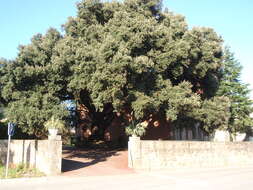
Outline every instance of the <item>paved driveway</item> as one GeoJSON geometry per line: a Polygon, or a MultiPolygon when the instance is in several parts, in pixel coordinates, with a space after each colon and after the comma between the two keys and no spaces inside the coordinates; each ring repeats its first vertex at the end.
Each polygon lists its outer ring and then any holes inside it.
{"type": "Polygon", "coordinates": [[[145,172],[140,172],[122,175],[102,176],[90,176],[84,177],[68,176],[46,177],[42,178],[26,179],[2,180],[0,182],[0,189],[3,190],[55,190],[93,190],[97,189],[124,190],[203,190],[253,190],[253,167],[248,168],[211,169],[179,170],[167,171],[145,172]]]}
{"type": "Polygon", "coordinates": [[[129,174],[134,173],[133,169],[128,168],[128,150],[121,150],[117,149],[113,150],[107,149],[85,149],[65,148],[63,151],[63,159],[62,164],[63,176],[73,176],[77,177],[92,176],[118,175],[129,174]]]}

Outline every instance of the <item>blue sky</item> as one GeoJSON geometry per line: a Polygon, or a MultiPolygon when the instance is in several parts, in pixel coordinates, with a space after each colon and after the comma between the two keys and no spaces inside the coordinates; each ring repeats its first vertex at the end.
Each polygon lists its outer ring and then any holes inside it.
{"type": "MultiPolygon", "coordinates": [[[[167,7],[172,11],[184,15],[190,27],[195,26],[204,26],[214,28],[217,33],[223,37],[225,44],[230,46],[236,57],[240,61],[244,68],[242,74],[242,81],[251,84],[251,88],[253,89],[253,23],[253,0],[164,0],[163,5],[167,7]]],[[[17,47],[21,44],[28,44],[32,36],[37,33],[45,33],[49,27],[54,27],[60,30],[62,24],[66,21],[67,17],[76,15],[76,5],[77,0],[2,0],[0,3],[0,56],[9,59],[13,59],[17,54],[17,47]]]]}

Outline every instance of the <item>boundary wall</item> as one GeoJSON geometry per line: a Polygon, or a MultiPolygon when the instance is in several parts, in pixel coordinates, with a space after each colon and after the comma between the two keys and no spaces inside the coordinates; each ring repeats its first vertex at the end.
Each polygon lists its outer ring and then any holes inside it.
{"type": "MultiPolygon", "coordinates": [[[[62,157],[62,140],[11,140],[10,153],[10,157],[9,164],[24,164],[36,168],[47,175],[56,175],[61,173],[62,157]]],[[[7,148],[8,140],[0,140],[0,162],[4,165],[6,162],[7,152],[7,148]]]]}
{"type": "Polygon", "coordinates": [[[128,165],[130,168],[139,169],[149,170],[160,169],[183,168],[197,168],[204,167],[208,168],[213,167],[234,167],[249,166],[253,166],[253,142],[221,142],[199,141],[158,141],[142,140],[138,137],[130,137],[128,144],[128,165]]]}

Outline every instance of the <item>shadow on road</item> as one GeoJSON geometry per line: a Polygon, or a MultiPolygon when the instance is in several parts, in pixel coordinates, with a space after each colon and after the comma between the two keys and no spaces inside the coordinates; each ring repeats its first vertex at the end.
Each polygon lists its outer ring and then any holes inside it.
{"type": "Polygon", "coordinates": [[[81,162],[72,160],[68,160],[63,158],[62,161],[62,172],[66,172],[81,169],[79,168],[87,167],[88,164],[86,163],[81,162]]]}

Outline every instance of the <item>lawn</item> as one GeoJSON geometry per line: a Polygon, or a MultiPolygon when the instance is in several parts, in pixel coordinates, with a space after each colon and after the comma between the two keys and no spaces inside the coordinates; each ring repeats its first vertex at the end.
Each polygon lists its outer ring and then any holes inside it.
{"type": "MultiPolygon", "coordinates": [[[[8,178],[13,178],[30,177],[37,177],[44,176],[44,174],[36,169],[34,168],[30,168],[23,164],[19,164],[21,165],[14,166],[10,166],[8,172],[8,178]]],[[[0,179],[3,178],[5,178],[5,167],[2,165],[0,165],[0,179]]]]}

